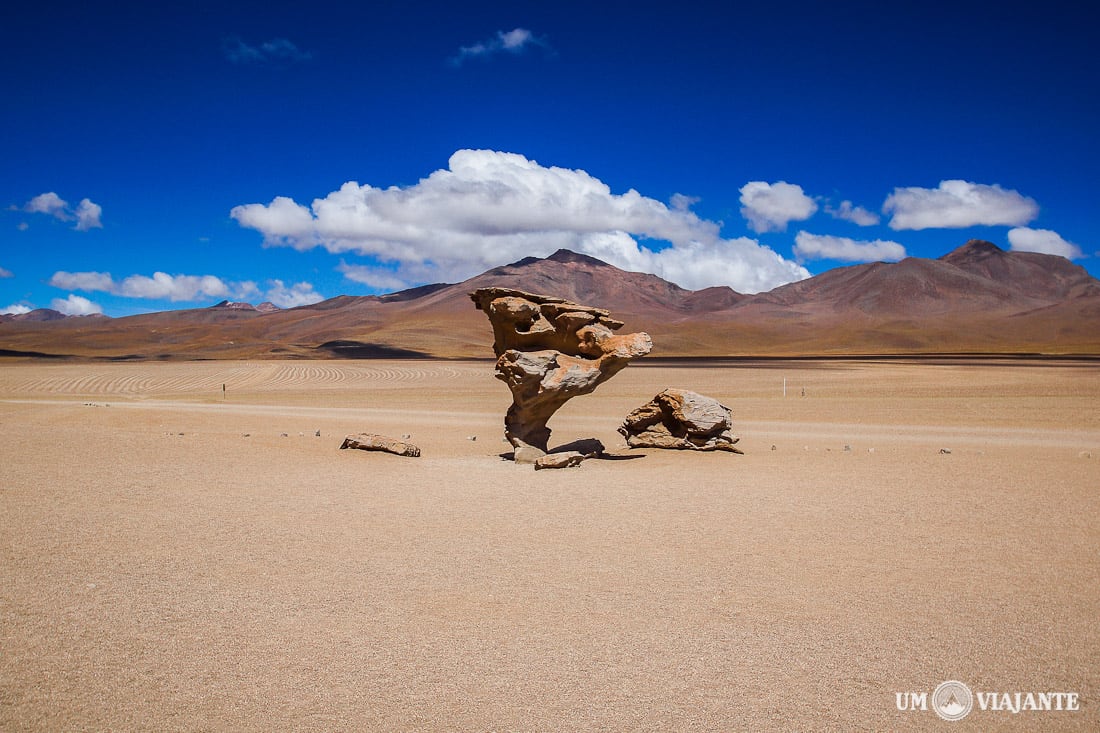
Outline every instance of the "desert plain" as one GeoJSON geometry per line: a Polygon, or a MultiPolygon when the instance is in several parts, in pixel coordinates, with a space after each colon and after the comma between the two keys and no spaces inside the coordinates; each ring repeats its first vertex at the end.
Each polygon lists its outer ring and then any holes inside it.
{"type": "Polygon", "coordinates": [[[571,469],[539,471],[505,460],[502,419],[511,398],[488,361],[3,362],[0,380],[0,730],[638,731],[645,730],[1098,730],[1100,717],[1100,364],[1095,361],[925,358],[908,360],[638,361],[591,395],[572,400],[551,421],[551,447],[597,437],[609,454],[571,469]],[[745,455],[628,449],[616,429],[623,416],[667,386],[693,389],[730,406],[745,455]],[[929,693],[944,680],[960,680],[976,691],[1076,693],[1078,711],[980,711],[952,724],[928,710],[898,710],[898,693],[929,693]],[[420,459],[338,449],[345,434],[360,432],[406,435],[423,450],[420,459]]]}

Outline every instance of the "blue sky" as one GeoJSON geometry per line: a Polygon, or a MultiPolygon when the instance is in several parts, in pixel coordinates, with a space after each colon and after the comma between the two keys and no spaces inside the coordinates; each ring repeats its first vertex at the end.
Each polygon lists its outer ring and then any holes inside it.
{"type": "Polygon", "coordinates": [[[968,2],[814,3],[334,2],[307,3],[40,3],[7,11],[0,27],[3,163],[0,179],[0,312],[46,307],[119,316],[154,310],[206,306],[225,298],[293,306],[343,294],[372,294],[435,281],[455,282],[496,265],[568,247],[693,288],[724,284],[749,293],[857,261],[940,256],[976,236],[1008,248],[1064,253],[1097,275],[1096,218],[1100,63],[1091,48],[1092,26],[1071,3],[968,2]]]}

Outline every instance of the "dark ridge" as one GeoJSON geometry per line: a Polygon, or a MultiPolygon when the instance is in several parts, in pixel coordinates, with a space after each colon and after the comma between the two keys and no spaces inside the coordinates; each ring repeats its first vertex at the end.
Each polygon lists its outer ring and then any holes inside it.
{"type": "Polygon", "coordinates": [[[324,311],[335,310],[344,307],[352,306],[358,303],[373,302],[380,302],[379,296],[361,296],[339,295],[316,303],[299,307],[292,310],[319,311],[324,311]]]}
{"type": "MultiPolygon", "coordinates": [[[[504,266],[502,267],[524,267],[541,261],[541,258],[530,256],[504,266]]],[[[490,269],[490,273],[503,269],[500,267],[490,269]]]]}
{"type": "Polygon", "coordinates": [[[430,354],[418,351],[352,340],[334,340],[320,344],[315,348],[319,351],[326,351],[337,358],[356,359],[417,359],[432,358],[430,354]]]}
{"type": "Polygon", "coordinates": [[[574,252],[565,248],[557,250],[545,260],[561,263],[575,263],[596,266],[610,267],[609,263],[590,256],[574,252]]]}
{"type": "Polygon", "coordinates": [[[26,351],[6,349],[0,349],[0,357],[23,357],[49,359],[64,359],[71,358],[70,355],[62,354],[56,354],[33,351],[26,351]]]}
{"type": "Polygon", "coordinates": [[[609,263],[590,256],[578,253],[568,249],[562,248],[545,258],[530,256],[504,266],[491,269],[490,274],[506,268],[524,267],[546,261],[561,263],[573,263],[594,266],[610,267],[609,263]]]}
{"type": "Polygon", "coordinates": [[[434,283],[408,289],[385,295],[379,296],[379,300],[383,302],[404,302],[427,296],[444,288],[449,287],[449,283],[434,283]]]}

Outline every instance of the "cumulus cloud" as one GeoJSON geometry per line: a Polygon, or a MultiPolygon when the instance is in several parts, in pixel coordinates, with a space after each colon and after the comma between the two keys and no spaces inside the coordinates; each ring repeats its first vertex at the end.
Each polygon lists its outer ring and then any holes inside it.
{"type": "Polygon", "coordinates": [[[252,281],[229,282],[212,275],[172,275],[157,271],[151,276],[136,274],[117,281],[109,272],[75,272],[57,271],[49,280],[49,285],[63,289],[91,292],[103,292],[122,297],[180,302],[230,298],[267,300],[283,308],[312,304],[323,300],[323,296],[315,291],[309,282],[300,282],[289,285],[278,279],[270,280],[266,291],[252,281]]]}
{"type": "Polygon", "coordinates": [[[24,211],[31,213],[40,213],[52,216],[59,219],[64,220],[71,218],[68,203],[62,199],[54,192],[47,192],[38,195],[31,199],[24,207],[24,211]]]}
{"type": "Polygon", "coordinates": [[[818,206],[812,198],[806,195],[800,186],[782,181],[772,184],[761,181],[751,181],[743,186],[740,190],[741,213],[749,223],[750,228],[759,233],[771,231],[784,231],[790,221],[801,221],[810,218],[817,210],[818,206]]]}
{"type": "Polygon", "coordinates": [[[409,284],[405,280],[382,268],[360,265],[351,265],[342,261],[336,269],[343,274],[348,280],[362,284],[376,290],[392,292],[406,288],[409,284]]]}
{"type": "Polygon", "coordinates": [[[312,54],[299,48],[292,42],[283,38],[277,38],[265,41],[257,45],[250,45],[234,35],[223,40],[223,52],[229,61],[239,64],[260,64],[276,62],[298,62],[307,61],[312,58],[312,54]]]}
{"type": "Polygon", "coordinates": [[[88,198],[83,198],[76,208],[74,214],[77,222],[74,228],[79,231],[86,231],[92,228],[103,228],[100,219],[102,212],[101,206],[92,202],[88,198]]]}
{"type": "Polygon", "coordinates": [[[37,213],[49,215],[61,221],[75,221],[74,229],[78,231],[86,231],[93,228],[102,228],[101,218],[102,212],[102,207],[86,198],[82,199],[74,209],[69,203],[53,192],[47,192],[34,197],[24,205],[23,210],[28,213],[37,213]]]}
{"type": "Polygon", "coordinates": [[[897,242],[880,240],[868,241],[858,241],[848,238],[826,235],[812,234],[801,230],[796,236],[794,252],[799,259],[829,259],[850,262],[896,261],[906,257],[905,247],[897,242]]]}
{"type": "Polygon", "coordinates": [[[1057,255],[1070,259],[1075,259],[1083,257],[1083,252],[1079,246],[1062,238],[1059,234],[1050,230],[1019,227],[1010,230],[1007,235],[1012,251],[1032,252],[1057,255]]]}
{"type": "Polygon", "coordinates": [[[682,211],[686,211],[701,200],[700,198],[679,193],[674,193],[670,199],[670,203],[675,210],[682,211]]]}
{"type": "Polygon", "coordinates": [[[498,31],[494,37],[488,40],[471,45],[461,47],[456,55],[449,60],[455,65],[460,65],[465,61],[472,58],[487,57],[503,52],[518,53],[533,46],[548,48],[547,41],[536,36],[529,30],[522,28],[516,28],[510,31],[498,31]]]}
{"type": "Polygon", "coordinates": [[[834,208],[830,205],[825,205],[825,211],[835,219],[848,221],[856,224],[860,226],[870,226],[877,225],[880,221],[880,217],[876,214],[862,207],[853,205],[851,201],[845,200],[838,206],[834,208]]]}
{"type": "Polygon", "coordinates": [[[119,282],[114,293],[126,297],[149,299],[166,299],[174,302],[201,300],[205,298],[225,298],[231,294],[229,286],[219,278],[211,275],[171,275],[161,272],[155,272],[152,277],[141,275],[132,275],[119,282]]]}
{"type": "Polygon", "coordinates": [[[53,299],[50,307],[54,310],[58,311],[66,315],[75,316],[83,316],[95,314],[100,314],[104,311],[99,304],[93,302],[88,299],[78,295],[71,294],[65,299],[53,299]]]}
{"type": "Polygon", "coordinates": [[[1,309],[0,310],[0,315],[20,315],[28,313],[32,310],[30,307],[19,304],[13,304],[1,309]]]}
{"type": "Polygon", "coordinates": [[[100,291],[124,297],[148,299],[163,299],[175,302],[200,300],[206,298],[224,298],[232,294],[229,286],[219,278],[211,275],[172,275],[162,272],[155,272],[151,277],[143,275],[132,275],[116,282],[110,273],[92,272],[72,272],[58,271],[51,277],[49,284],[55,287],[87,291],[100,291]]]}
{"type": "Polygon", "coordinates": [[[76,272],[56,271],[48,282],[51,286],[67,290],[98,291],[111,292],[114,288],[114,282],[110,273],[90,272],[76,272]]]}
{"type": "Polygon", "coordinates": [[[287,287],[282,280],[276,279],[272,281],[264,299],[281,308],[290,308],[312,304],[323,300],[323,296],[314,291],[312,283],[305,282],[299,282],[287,287]]]}
{"type": "Polygon", "coordinates": [[[961,228],[978,225],[1001,225],[1020,226],[1034,219],[1040,211],[1036,201],[1015,191],[1003,188],[998,184],[988,185],[959,180],[945,180],[935,189],[914,187],[896,188],[883,204],[883,213],[893,214],[888,226],[895,230],[919,230],[929,228],[961,228]]]}
{"type": "Polygon", "coordinates": [[[235,206],[230,215],[243,226],[263,233],[266,243],[304,250],[321,247],[334,254],[355,253],[370,257],[383,265],[344,265],[344,274],[374,287],[461,280],[489,268],[531,255],[545,256],[562,247],[599,257],[622,268],[652,272],[689,288],[726,284],[742,292],[757,292],[809,276],[808,271],[749,238],[722,239],[717,223],[701,219],[684,208],[671,208],[632,189],[615,195],[606,184],[584,171],[543,166],[520,155],[486,150],[460,150],[451,156],[448,169],[436,171],[413,186],[381,188],[350,181],[307,207],[287,197],[277,197],[270,203],[235,206]],[[656,252],[638,245],[636,237],[668,242],[671,246],[656,252]]]}
{"type": "Polygon", "coordinates": [[[9,278],[13,277],[13,273],[10,271],[0,266],[0,279],[5,278],[9,278]]]}

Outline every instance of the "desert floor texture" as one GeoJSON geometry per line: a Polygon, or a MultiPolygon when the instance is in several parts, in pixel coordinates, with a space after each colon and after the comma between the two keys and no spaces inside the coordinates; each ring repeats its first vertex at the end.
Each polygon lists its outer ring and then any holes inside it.
{"type": "Polygon", "coordinates": [[[538,471],[503,460],[502,419],[510,397],[488,361],[290,361],[164,363],[4,363],[0,378],[0,730],[365,730],[374,731],[907,730],[1097,730],[1100,719],[1100,364],[1065,361],[665,362],[640,360],[591,395],[573,400],[551,421],[553,446],[595,436],[612,455],[569,470],[538,471]],[[732,408],[744,455],[626,450],[615,428],[626,413],[672,385],[715,396],[732,408]],[[932,711],[898,711],[897,692],[930,692],[944,680],[961,680],[976,692],[1075,692],[1079,711],[974,711],[960,723],[945,723],[932,711]],[[407,434],[424,452],[418,459],[337,449],[345,433],[407,434]]]}

